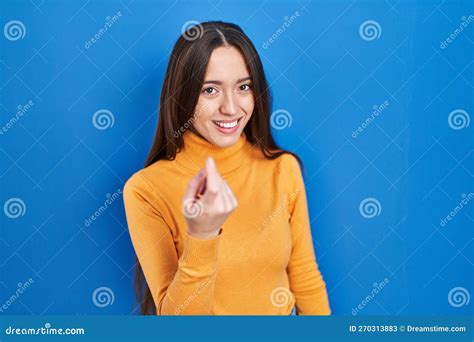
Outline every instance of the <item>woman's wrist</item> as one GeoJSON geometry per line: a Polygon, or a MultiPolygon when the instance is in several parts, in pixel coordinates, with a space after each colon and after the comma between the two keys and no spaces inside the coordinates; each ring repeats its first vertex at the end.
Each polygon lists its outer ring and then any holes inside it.
{"type": "Polygon", "coordinates": [[[216,229],[218,230],[202,232],[203,231],[195,231],[191,229],[188,227],[187,231],[189,235],[190,235],[195,238],[200,239],[211,239],[219,235],[221,231],[221,228],[216,229]]]}

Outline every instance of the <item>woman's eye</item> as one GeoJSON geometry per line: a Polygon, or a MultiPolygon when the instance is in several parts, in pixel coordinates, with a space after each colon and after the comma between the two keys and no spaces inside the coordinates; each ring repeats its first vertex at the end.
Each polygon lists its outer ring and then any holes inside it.
{"type": "Polygon", "coordinates": [[[247,91],[251,89],[251,85],[249,84],[244,84],[242,85],[238,88],[242,91],[247,91]]]}
{"type": "Polygon", "coordinates": [[[212,87],[208,87],[208,88],[203,89],[202,93],[203,91],[203,93],[211,95],[215,93],[213,92],[217,90],[216,89],[212,87]]]}

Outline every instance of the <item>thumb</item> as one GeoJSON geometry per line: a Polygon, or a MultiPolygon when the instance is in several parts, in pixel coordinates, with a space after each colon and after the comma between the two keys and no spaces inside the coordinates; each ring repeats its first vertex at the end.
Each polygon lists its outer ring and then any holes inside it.
{"type": "Polygon", "coordinates": [[[187,186],[186,191],[185,189],[184,199],[191,199],[196,198],[198,192],[202,185],[202,183],[204,179],[204,173],[202,169],[190,180],[190,181],[187,186]]]}

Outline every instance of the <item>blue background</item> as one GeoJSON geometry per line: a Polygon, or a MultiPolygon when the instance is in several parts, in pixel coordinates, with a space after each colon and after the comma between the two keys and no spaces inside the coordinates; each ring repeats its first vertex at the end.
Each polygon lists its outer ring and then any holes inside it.
{"type": "Polygon", "coordinates": [[[23,22],[27,34],[14,42],[1,35],[0,126],[4,126],[14,116],[18,107],[31,101],[35,104],[0,137],[1,206],[13,197],[25,202],[23,215],[13,219],[0,211],[0,306],[17,291],[18,283],[35,282],[3,312],[9,314],[136,314],[132,285],[135,256],[128,233],[121,196],[88,227],[85,222],[135,171],[141,168],[150,146],[156,125],[159,95],[169,54],[184,24],[189,21],[223,20],[238,23],[254,42],[261,55],[274,97],[274,108],[290,112],[292,125],[274,132],[280,145],[299,154],[303,159],[313,235],[319,265],[325,279],[333,313],[349,315],[371,292],[375,282],[389,281],[358,314],[365,315],[446,314],[450,315],[473,314],[472,300],[459,308],[449,304],[448,292],[455,287],[463,287],[468,294],[473,292],[473,219],[472,202],[462,208],[444,228],[439,221],[451,212],[473,188],[472,124],[462,129],[450,128],[447,115],[458,108],[474,113],[474,25],[473,21],[444,48],[439,45],[461,25],[462,17],[474,14],[472,1],[268,1],[264,2],[164,1],[30,1],[3,1],[0,16],[1,28],[14,19],[23,22]],[[91,120],[94,113],[102,108],[113,112],[114,125],[106,129],[96,129],[91,120]],[[95,306],[91,296],[98,287],[108,287],[113,293],[114,303],[104,307],[95,306]],[[379,38],[365,41],[358,29],[368,19],[380,24],[379,38]],[[376,198],[380,204],[378,216],[365,218],[358,207],[365,198],[376,198]],[[88,49],[85,44],[118,10],[123,15],[88,49]],[[373,106],[390,103],[355,139],[351,134],[372,114],[373,106]],[[263,45],[297,10],[300,15],[268,47],[263,45]]]}

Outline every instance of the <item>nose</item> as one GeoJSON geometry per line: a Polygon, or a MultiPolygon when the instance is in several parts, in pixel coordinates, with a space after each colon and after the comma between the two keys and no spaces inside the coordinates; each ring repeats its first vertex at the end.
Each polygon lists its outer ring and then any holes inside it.
{"type": "Polygon", "coordinates": [[[237,101],[234,97],[234,94],[227,92],[224,95],[220,110],[223,114],[230,115],[236,115],[238,111],[237,101]]]}

